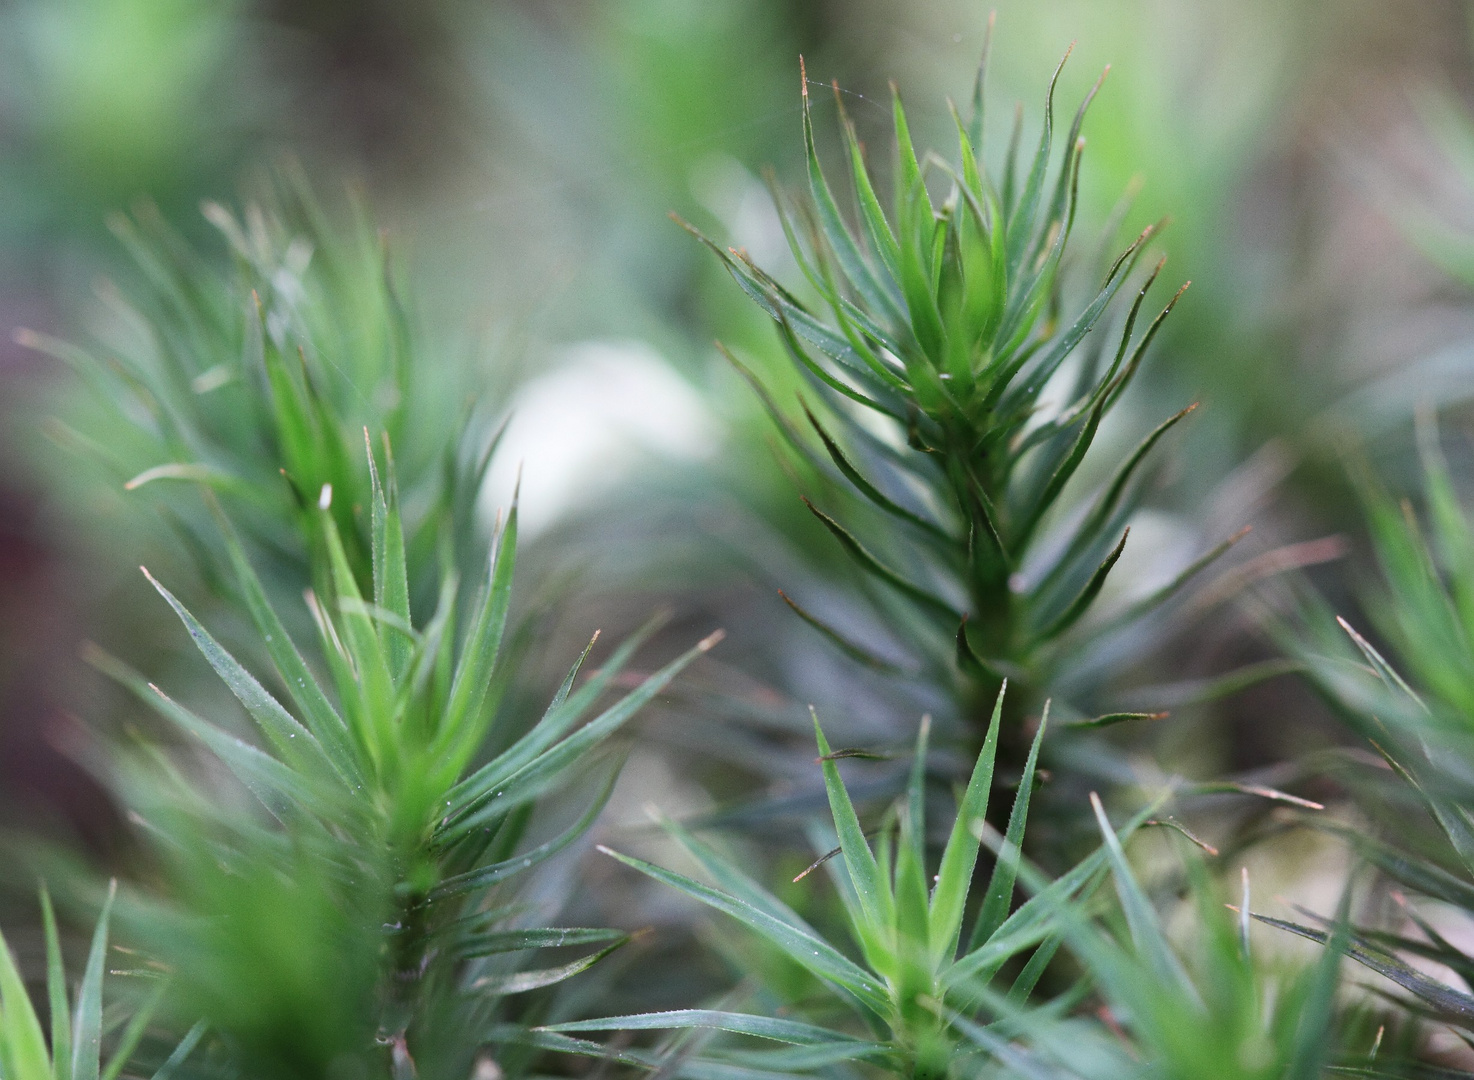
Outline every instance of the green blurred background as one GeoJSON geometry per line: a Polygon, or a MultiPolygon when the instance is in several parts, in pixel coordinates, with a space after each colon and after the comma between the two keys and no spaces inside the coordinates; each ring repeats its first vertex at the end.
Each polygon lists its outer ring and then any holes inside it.
{"type": "MultiPolygon", "coordinates": [[[[638,782],[665,789],[671,809],[695,809],[783,779],[795,760],[771,749],[804,700],[824,701],[853,741],[888,739],[927,704],[855,676],[776,600],[773,585],[841,606],[840,567],[770,450],[770,421],[712,345],[719,338],[774,379],[783,368],[769,324],[667,214],[671,210],[782,271],[788,257],[760,175],[795,185],[801,164],[798,56],[805,56],[824,149],[834,149],[834,105],[822,86],[837,79],[862,136],[888,132],[887,82],[902,86],[921,142],[946,151],[952,137],[945,99],[968,96],[990,8],[945,0],[783,3],[778,0],[623,0],[505,3],[363,0],[10,0],[0,7],[0,455],[0,800],[6,824],[57,829],[110,851],[120,827],[84,767],[77,717],[127,722],[76,661],[77,643],[94,637],[152,674],[200,676],[135,567],[143,558],[188,575],[188,559],[141,524],[124,492],[99,482],[49,436],[45,419],[70,392],[67,370],[10,342],[16,327],[106,341],[120,317],[108,297],[139,287],[104,219],[147,199],[202,250],[227,258],[198,209],[203,198],[236,205],[273,161],[298,160],[330,201],[361,190],[415,281],[420,319],[482,356],[514,417],[486,502],[506,502],[520,464],[533,571],[523,597],[544,607],[526,681],[544,681],[591,627],[625,630],[662,602],[675,610],[671,648],[717,622],[733,636],[680,703],[648,721],[662,751],[635,762],[638,782]],[[727,719],[741,712],[756,734],[713,737],[691,712],[727,719]],[[750,755],[742,769],[711,769],[737,746],[750,755]]],[[[1127,410],[1138,420],[1204,402],[1140,519],[1120,589],[1141,592],[1244,523],[1257,530],[1235,555],[1245,580],[1282,564],[1319,563],[1339,546],[1289,547],[1339,533],[1361,551],[1338,457],[1349,438],[1400,478],[1413,408],[1425,398],[1455,414],[1474,382],[1469,288],[1458,281],[1460,222],[1474,220],[1465,114],[1474,84],[1467,5],[1449,0],[1065,0],[998,5],[988,150],[1001,156],[1014,101],[1037,123],[1048,70],[1077,41],[1060,86],[1063,113],[1112,65],[1086,127],[1082,236],[1103,223],[1129,187],[1128,231],[1168,215],[1169,278],[1193,281],[1127,410]]],[[[1204,775],[1266,767],[1336,737],[1301,690],[1280,679],[1181,715],[1126,747],[1173,771],[1204,775]]],[[[1137,684],[1203,677],[1266,654],[1243,618],[1217,606],[1160,629],[1116,679],[1137,684]]],[[[1322,568],[1324,587],[1342,597],[1345,576],[1322,568]]]]}

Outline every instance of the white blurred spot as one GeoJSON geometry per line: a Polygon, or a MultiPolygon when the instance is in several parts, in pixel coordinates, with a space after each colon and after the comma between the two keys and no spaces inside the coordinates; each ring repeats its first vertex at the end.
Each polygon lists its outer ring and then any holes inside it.
{"type": "Polygon", "coordinates": [[[508,506],[522,467],[520,518],[523,535],[535,535],[572,510],[611,489],[651,455],[680,460],[699,461],[713,454],[721,441],[721,426],[697,391],[675,373],[653,348],[643,342],[579,342],[565,350],[547,373],[527,383],[514,398],[511,422],[492,466],[486,492],[487,510],[508,506]]]}

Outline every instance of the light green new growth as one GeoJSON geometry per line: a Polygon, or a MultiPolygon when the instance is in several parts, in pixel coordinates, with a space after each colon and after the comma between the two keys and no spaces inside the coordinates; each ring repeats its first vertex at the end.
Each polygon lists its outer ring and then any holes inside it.
{"type": "MultiPolygon", "coordinates": [[[[622,646],[600,671],[574,691],[581,657],[541,720],[481,767],[469,766],[498,723],[497,694],[506,677],[498,663],[508,615],[518,531],[515,504],[498,534],[488,576],[475,600],[451,578],[443,583],[439,607],[425,626],[414,624],[404,589],[404,550],[391,471],[387,490],[370,468],[377,524],[371,553],[377,589],[372,600],[361,594],[332,519],[326,488],[319,507],[331,592],[310,598],[331,680],[320,687],[275,615],[229,524],[220,522],[241,591],[297,712],[291,713],[156,580],[154,586],[180,617],[199,649],[253,719],[264,744],[257,749],[189,710],[105,655],[93,659],[191,737],[208,746],[265,810],[203,831],[199,821],[171,820],[177,805],[145,796],[164,816],[149,822],[183,858],[175,864],[184,888],[218,896],[211,863],[242,865],[258,876],[275,864],[295,879],[277,900],[267,888],[252,919],[265,918],[276,904],[319,906],[330,922],[357,910],[339,933],[372,935],[346,947],[361,969],[339,974],[369,982],[338,991],[367,1017],[344,1015],[349,1027],[378,1015],[369,1034],[404,1054],[470,1058],[479,1039],[421,1048],[436,1009],[475,1015],[478,1002],[561,982],[624,943],[626,936],[605,930],[525,931],[488,908],[499,883],[531,869],[578,839],[608,797],[617,762],[575,825],[549,840],[517,854],[539,798],[588,769],[594,751],[691,661],[720,640],[715,633],[590,718],[590,714],[649,630],[622,646]],[[582,943],[605,945],[582,960],[537,971],[507,972],[491,956],[582,943]],[[311,855],[312,870],[281,848],[282,842],[311,855]]],[[[170,940],[162,910],[152,946],[165,956],[224,948],[208,929],[195,941],[170,940]]],[[[227,982],[201,991],[222,1013],[211,1024],[229,1031],[235,1005],[227,982]]],[[[228,946],[246,960],[254,950],[244,941],[228,946]]]]}

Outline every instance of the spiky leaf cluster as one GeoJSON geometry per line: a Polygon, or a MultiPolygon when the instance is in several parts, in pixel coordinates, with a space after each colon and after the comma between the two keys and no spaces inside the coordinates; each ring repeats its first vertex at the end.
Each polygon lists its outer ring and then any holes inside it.
{"type": "Polygon", "coordinates": [[[788,1044],[786,1051],[756,1051],[738,1046],[709,1053],[709,1061],[809,1073],[840,1061],[871,1062],[899,1075],[945,1077],[963,1039],[947,1014],[975,1015],[990,981],[1015,957],[1029,957],[1007,991],[1016,1000],[1026,999],[1060,944],[1052,906],[1080,898],[1104,866],[1102,853],[1083,863],[1041,896],[1012,911],[1020,847],[1027,820],[1039,745],[1046,726],[1041,722],[1009,820],[1006,852],[995,865],[980,906],[968,916],[968,905],[991,793],[1003,707],[1001,692],[993,710],[988,736],[960,802],[939,862],[929,868],[926,843],[925,782],[929,724],[921,726],[905,797],[883,814],[873,845],[837,769],[837,759],[815,717],[815,733],[838,846],[819,861],[832,871],[859,963],[745,873],[679,825],[667,823],[668,830],[714,882],[711,886],[636,858],[608,851],[622,862],[734,918],[825,985],[849,1017],[849,1026],[808,1005],[817,1022],[705,1009],[568,1022],[540,1030],[542,1045],[602,1055],[603,1048],[568,1037],[582,1032],[710,1028],[788,1044]]]}
{"type": "Polygon", "coordinates": [[[1161,798],[1117,830],[1111,826],[1098,797],[1091,797],[1103,845],[1059,878],[1050,880],[1021,855],[1032,783],[1045,724],[1042,720],[1004,836],[992,830],[985,819],[1003,712],[1001,695],[993,710],[989,733],[936,864],[929,863],[924,840],[926,725],[921,730],[906,795],[867,833],[835,766],[838,758],[815,725],[838,846],[814,864],[828,867],[851,933],[848,947],[831,943],[813,926],[680,825],[666,827],[711,881],[711,885],[614,851],[619,860],[734,918],[827,987],[833,1001],[786,1001],[771,987],[756,988],[775,1016],[713,1007],[580,1020],[547,1026],[523,1036],[546,1048],[616,1059],[645,1068],[711,1076],[732,1068],[819,1074],[838,1066],[871,1066],[885,1075],[928,1078],[979,1076],[1107,1079],[1148,1074],[1192,1080],[1317,1076],[1322,1064],[1342,1057],[1336,1038],[1336,954],[1301,975],[1274,978],[1275,991],[1249,956],[1247,878],[1239,916],[1228,918],[1200,859],[1188,864],[1203,933],[1191,968],[1168,935],[1122,844],[1145,824],[1159,825],[1161,798]],[[641,1049],[604,1047],[583,1037],[599,1031],[707,1033],[706,1040],[641,1049]],[[1062,949],[1088,976],[1068,993],[1038,1000],[1040,980],[1062,949]],[[996,856],[982,897],[968,900],[983,841],[996,856]],[[1087,1001],[1125,1025],[1107,1026],[1079,1006],[1087,1001]],[[1118,901],[1111,906],[1099,887],[1113,878],[1118,901]],[[1019,884],[1032,896],[1014,907],[1019,884]]]}
{"type": "MultiPolygon", "coordinates": [[[[1474,996],[1408,964],[1408,956],[1434,960],[1466,979],[1474,973],[1474,956],[1436,930],[1418,910],[1418,903],[1429,901],[1474,914],[1474,648],[1474,529],[1456,494],[1432,418],[1420,423],[1419,437],[1425,480],[1423,520],[1408,501],[1396,499],[1365,473],[1358,484],[1382,580],[1368,591],[1365,606],[1376,632],[1392,649],[1387,654],[1315,596],[1304,598],[1301,625],[1280,633],[1287,647],[1302,660],[1311,681],[1332,707],[1391,767],[1360,778],[1356,786],[1379,819],[1375,830],[1336,830],[1357,854],[1400,890],[1402,915],[1418,934],[1362,926],[1351,931],[1344,951],[1412,995],[1411,1006],[1465,1031],[1474,1031],[1474,996]]],[[[1333,927],[1304,910],[1305,922],[1264,918],[1284,930],[1325,943],[1333,927]]]]}
{"type": "MultiPolygon", "coordinates": [[[[1016,162],[1017,129],[999,181],[983,165],[983,74],[980,70],[970,124],[954,114],[958,138],[956,165],[915,151],[899,96],[894,97],[896,162],[890,210],[884,208],[853,124],[841,114],[855,212],[847,219],[818,161],[806,77],[803,90],[809,197],[780,212],[806,287],[802,297],[739,252],[708,242],[746,292],[776,321],[781,341],[814,395],[802,407],[819,445],[815,446],[744,367],[798,453],[852,496],[848,513],[809,501],[812,511],[875,586],[882,621],[933,677],[956,686],[981,729],[991,697],[1004,674],[1033,680],[1090,609],[1123,549],[1135,483],[1148,453],[1189,408],[1147,431],[1068,522],[1060,512],[1104,421],[1121,399],[1176,296],[1139,335],[1137,319],[1161,264],[1146,276],[1120,323],[1112,316],[1154,231],[1150,227],[1101,271],[1082,307],[1068,309],[1066,281],[1083,146],[1080,129],[1093,89],[1074,117],[1061,155],[1055,155],[1052,80],[1040,139],[1028,161],[1016,162]],[[1064,385],[1057,404],[1044,391],[1064,385]]],[[[879,668],[887,665],[792,600],[799,613],[852,654],[879,668]]]]}
{"type": "Polygon", "coordinates": [[[229,580],[229,560],[193,488],[204,483],[224,502],[268,580],[282,574],[295,592],[310,581],[311,568],[328,565],[316,499],[325,484],[336,494],[330,511],[348,562],[364,589],[370,585],[369,487],[359,449],[365,427],[384,435],[394,448],[407,514],[406,557],[416,601],[433,602],[438,562],[453,555],[462,574],[470,573],[485,542],[474,505],[495,441],[475,400],[485,390],[486,372],[454,353],[455,341],[430,339],[400,283],[384,236],[357,206],[346,225],[330,218],[296,170],[287,169],[268,192],[238,217],[217,203],[204,204],[204,216],[225,241],[226,259],[194,249],[148,205],[109,221],[135,265],[138,288],[106,290],[101,341],[89,349],[24,331],[22,341],[67,361],[83,378],[88,392],[67,403],[55,433],[139,500],[159,507],[209,577],[229,580]]]}
{"type": "Polygon", "coordinates": [[[628,940],[614,929],[545,926],[549,913],[518,897],[530,873],[587,831],[610,794],[620,759],[605,743],[716,636],[646,677],[630,681],[623,671],[655,624],[623,643],[596,673],[580,678],[586,648],[539,719],[503,702],[514,674],[507,639],[519,521],[515,502],[486,548],[476,502],[495,441],[458,397],[467,369],[441,365],[413,331],[379,240],[364,221],[348,239],[328,224],[304,189],[289,190],[272,212],[252,207],[240,222],[216,206],[205,211],[230,242],[236,266],[224,275],[205,265],[150,213],[115,224],[152,286],[130,347],[101,361],[54,340],[31,340],[73,362],[92,383],[98,407],[72,441],[92,448],[140,498],[156,492],[244,623],[252,653],[236,655],[162,583],[148,577],[250,720],[186,706],[98,648],[88,655],[165,720],[159,736],[114,746],[107,772],[142,833],[151,864],[121,895],[118,921],[132,942],[173,973],[168,1022],[208,1021],[213,1055],[244,1076],[467,1076],[493,1021],[516,1011],[505,999],[562,983],[628,940]],[[570,800],[575,778],[590,786],[570,800]]]}
{"type": "Polygon", "coordinates": [[[568,846],[588,828],[609,793],[618,762],[599,758],[599,746],[716,638],[703,642],[604,707],[599,704],[645,635],[625,643],[595,675],[576,687],[581,657],[538,722],[524,733],[506,730],[498,699],[507,677],[502,654],[516,553],[516,506],[499,532],[488,575],[472,589],[447,576],[432,617],[417,624],[408,605],[403,533],[392,473],[382,482],[369,449],[374,592],[361,594],[324,491],[317,511],[327,553],[329,592],[306,595],[330,677],[320,683],[279,619],[232,528],[221,518],[223,540],[248,610],[290,708],[228,652],[162,584],[154,582],[202,653],[253,720],[258,741],[247,742],[174,700],[119,663],[97,652],[93,660],[130,687],[185,738],[217,759],[252,799],[237,806],[220,787],[180,773],[162,757],[131,758],[121,778],[137,818],[153,836],[170,888],[168,898],[139,893],[130,927],[154,953],[177,968],[188,991],[179,1006],[196,1008],[237,1041],[247,1062],[278,1075],[319,1075],[340,1058],[372,1064],[379,1057],[467,1068],[482,1038],[453,1033],[479,1031],[501,996],[548,986],[584,969],[626,940],[613,930],[529,927],[504,885],[568,846]],[[539,799],[574,778],[605,774],[570,826],[537,828],[539,799]],[[570,962],[525,971],[518,962],[530,949],[603,946],[570,962]],[[478,766],[476,757],[490,739],[505,748],[478,766]]]}
{"type": "MultiPolygon", "coordinates": [[[[114,1080],[131,1064],[135,1075],[140,1065],[139,1047],[169,985],[157,972],[135,971],[150,987],[133,1009],[105,1060],[102,1051],[105,1028],[104,979],[107,968],[111,910],[116,888],[110,887],[91,937],[83,978],[73,995],[69,989],[55,913],[49,895],[43,886],[40,895],[46,946],[46,995],[49,1012],[49,1041],[35,1006],[26,993],[23,978],[5,938],[0,934],[0,1074],[11,1080],[114,1080]]],[[[169,1080],[192,1053],[204,1033],[202,1024],[197,1024],[171,1050],[163,1062],[150,1072],[152,1080],[169,1080]]]]}
{"type": "Polygon", "coordinates": [[[1403,1075],[1380,1070],[1381,1032],[1363,1023],[1365,1010],[1337,1008],[1338,959],[1346,943],[1344,909],[1330,948],[1314,965],[1297,972],[1264,965],[1250,953],[1249,879],[1245,873],[1237,906],[1222,905],[1202,859],[1194,850],[1184,866],[1195,915],[1191,945],[1169,935],[1145,885],[1127,857],[1125,842],[1151,810],[1117,830],[1111,826],[1098,796],[1090,797],[1116,893],[1115,908],[1096,918],[1087,906],[1050,896],[1059,887],[1025,859],[1017,867],[1020,880],[1036,902],[1048,899],[1063,948],[1086,972],[1093,1010],[1064,1008],[1075,995],[1038,1003],[992,997],[1003,1019],[986,1027],[959,1015],[951,1018],[972,1046],[994,1057],[1010,1076],[1104,1080],[1147,1075],[1186,1080],[1303,1080],[1326,1075],[1327,1067],[1373,1076],[1403,1075]]]}

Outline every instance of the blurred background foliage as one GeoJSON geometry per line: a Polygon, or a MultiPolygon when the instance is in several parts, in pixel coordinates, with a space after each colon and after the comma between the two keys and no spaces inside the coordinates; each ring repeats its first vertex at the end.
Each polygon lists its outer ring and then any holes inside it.
{"type": "MultiPolygon", "coordinates": [[[[183,638],[134,568],[144,559],[198,606],[209,592],[189,549],[137,524],[150,489],[126,493],[59,443],[44,418],[70,409],[76,392],[63,365],[11,341],[16,328],[109,342],[140,282],[107,216],[151,204],[206,260],[229,266],[229,247],[199,211],[203,199],[240,210],[272,161],[295,162],[339,211],[355,191],[385,227],[385,248],[417,285],[408,303],[416,323],[486,380],[489,411],[511,417],[484,502],[487,521],[523,480],[522,698],[543,701],[562,675],[554,667],[602,626],[615,641],[663,603],[676,614],[660,638],[669,656],[715,622],[732,635],[642,727],[648,733],[612,803],[611,828],[642,822],[647,799],[676,816],[726,809],[740,798],[813,794],[804,702],[820,701],[837,743],[905,746],[927,701],[863,675],[780,604],[778,586],[843,624],[851,578],[774,453],[768,415],[712,344],[718,338],[782,393],[797,385],[769,325],[711,256],[665,217],[671,210],[777,273],[796,275],[761,177],[768,166],[788,190],[802,183],[798,55],[807,61],[822,155],[838,154],[831,79],[864,140],[882,146],[889,133],[888,80],[904,87],[918,145],[951,146],[946,97],[967,98],[989,9],[955,0],[523,0],[228,0],[5,0],[0,5],[0,480],[0,808],[7,826],[45,827],[125,859],[117,813],[80,765],[78,714],[129,724],[129,705],[82,672],[77,644],[93,638],[155,679],[200,680],[183,638]]],[[[1120,456],[1141,428],[1192,400],[1202,401],[1151,489],[1104,603],[1125,604],[1173,577],[1194,555],[1248,524],[1255,527],[1198,594],[1167,615],[1098,693],[1100,708],[1171,708],[1171,720],[1110,731],[1089,746],[1101,773],[1260,781],[1335,800],[1336,789],[1293,763],[1346,737],[1294,679],[1212,681],[1275,654],[1231,599],[1264,577],[1306,568],[1336,610],[1356,611],[1347,567],[1371,566],[1342,459],[1350,444],[1399,492],[1418,485],[1410,416],[1425,400],[1458,433],[1474,370],[1474,151],[1471,10],[1460,0],[1194,0],[1011,0],[997,4],[989,156],[1000,156],[1013,102],[1037,125],[1046,74],[1074,40],[1059,100],[1077,102],[1107,63],[1112,69],[1086,123],[1079,232],[1085,245],[1121,207],[1121,236],[1170,215],[1159,241],[1171,281],[1194,281],[1103,437],[1120,456]]],[[[1331,910],[1343,866],[1300,838],[1254,858],[1265,887],[1331,910]]],[[[690,923],[690,912],[623,880],[606,903],[654,922],[690,923]]],[[[1193,825],[1212,838],[1262,810],[1219,799],[1193,825]]],[[[682,998],[674,983],[650,991],[655,1006],[682,998]]],[[[1468,452],[1449,446],[1453,474],[1467,476],[1468,452]]],[[[896,770],[879,765],[875,787],[895,786],[896,770]]]]}

